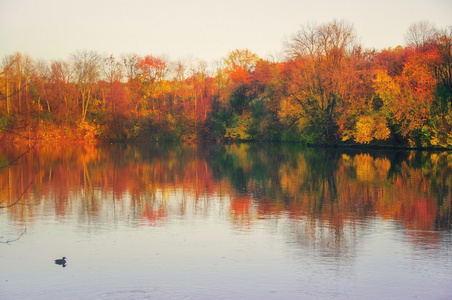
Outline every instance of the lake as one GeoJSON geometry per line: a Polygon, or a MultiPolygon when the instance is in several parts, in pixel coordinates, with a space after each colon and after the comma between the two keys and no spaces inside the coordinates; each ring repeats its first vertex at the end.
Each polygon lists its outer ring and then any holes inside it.
{"type": "Polygon", "coordinates": [[[15,160],[24,150],[6,149],[0,150],[0,167],[13,163],[0,169],[0,299],[452,299],[452,152],[398,151],[308,148],[294,144],[257,144],[177,144],[37,147],[15,160]],[[64,265],[55,264],[54,259],[67,258],[64,265]]]}

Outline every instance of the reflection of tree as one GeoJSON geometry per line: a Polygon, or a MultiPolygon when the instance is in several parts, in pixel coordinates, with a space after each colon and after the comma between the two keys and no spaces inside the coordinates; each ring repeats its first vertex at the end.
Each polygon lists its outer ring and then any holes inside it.
{"type": "MultiPolygon", "coordinates": [[[[33,178],[29,185],[24,189],[23,193],[19,195],[15,201],[9,204],[0,206],[1,209],[8,208],[9,208],[15,205],[20,204],[24,204],[20,202],[26,193],[33,183],[34,182],[34,178],[33,178]]],[[[7,199],[1,201],[0,204],[6,200],[8,200],[8,198],[5,198],[7,199]]]]}
{"type": "Polygon", "coordinates": [[[37,201],[42,204],[24,209],[14,205],[8,212],[10,217],[19,220],[30,220],[42,210],[61,218],[68,214],[74,215],[79,222],[101,225],[109,221],[118,222],[122,220],[154,226],[163,224],[168,218],[193,214],[207,218],[212,211],[214,198],[221,199],[221,211],[237,226],[247,228],[265,218],[288,218],[300,238],[293,237],[299,242],[315,238],[322,248],[327,245],[348,249],[356,238],[346,235],[347,228],[365,229],[358,226],[363,219],[378,217],[396,220],[408,230],[451,229],[452,156],[448,153],[404,152],[375,152],[340,151],[336,149],[304,148],[299,145],[261,144],[232,144],[228,145],[210,144],[165,144],[161,145],[130,145],[67,147],[57,149],[41,147],[21,159],[21,164],[0,173],[0,194],[16,200],[32,181],[34,191],[21,196],[25,204],[37,201]],[[11,182],[17,183],[13,189],[9,189],[11,182]]]}
{"type": "Polygon", "coordinates": [[[373,152],[365,153],[320,149],[301,149],[294,146],[266,146],[251,144],[218,147],[211,162],[214,169],[221,171],[223,181],[229,181],[234,188],[243,194],[253,195],[252,201],[256,203],[260,215],[288,213],[294,217],[305,216],[341,226],[347,222],[377,214],[386,218],[393,218],[404,221],[407,228],[419,229],[450,228],[450,213],[451,159],[449,154],[425,154],[406,155],[407,152],[373,152]]]}
{"type": "Polygon", "coordinates": [[[243,196],[245,197],[235,197],[233,196],[230,201],[230,213],[232,221],[235,224],[242,227],[247,228],[251,227],[251,224],[253,217],[251,213],[252,211],[252,201],[249,197],[243,196]]]}
{"type": "MultiPolygon", "coordinates": [[[[17,198],[18,199],[11,203],[11,197],[5,197],[5,199],[1,201],[0,202],[0,209],[4,209],[9,208],[18,204],[19,204],[25,194],[29,189],[33,183],[35,178],[33,178],[29,184],[17,198]],[[7,204],[5,205],[1,205],[5,200],[9,200],[7,204]]],[[[0,165],[0,170],[9,168],[12,166],[23,157],[29,153],[36,145],[35,143],[34,145],[30,147],[26,150],[16,157],[10,160],[5,160],[8,161],[4,164],[0,165]]],[[[7,239],[6,241],[2,241],[3,237],[0,237],[0,243],[9,244],[18,240],[26,233],[26,226],[19,235],[19,236],[14,239],[7,239]]],[[[10,193],[11,185],[10,186],[11,181],[10,180],[6,189],[8,190],[8,194],[10,193]]],[[[1,189],[3,192],[3,187],[1,189]]],[[[10,173],[9,171],[8,176],[10,173]]]]}

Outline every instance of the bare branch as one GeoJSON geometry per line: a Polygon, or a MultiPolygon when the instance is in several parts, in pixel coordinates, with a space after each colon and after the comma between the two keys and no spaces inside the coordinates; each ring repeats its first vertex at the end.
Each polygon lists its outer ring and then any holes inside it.
{"type": "MultiPolygon", "coordinates": [[[[0,206],[0,209],[7,208],[11,207],[19,203],[19,202],[31,186],[34,182],[35,179],[37,175],[37,172],[33,178],[30,183],[23,192],[18,198],[15,202],[9,205],[4,206],[0,206]]],[[[6,200],[4,200],[0,202],[1,203],[5,201],[6,200]]],[[[25,205],[24,203],[23,205],[25,205]]]]}
{"type": "Polygon", "coordinates": [[[422,47],[428,44],[433,42],[436,38],[438,34],[438,30],[436,29],[435,25],[429,22],[424,20],[413,24],[410,26],[405,36],[405,39],[408,45],[418,48],[422,47]]]}
{"type": "Polygon", "coordinates": [[[28,149],[28,150],[21,154],[10,162],[5,165],[1,166],[0,165],[0,170],[7,167],[12,165],[22,157],[31,151],[37,144],[36,142],[35,144],[28,149]]]}
{"type": "MultiPolygon", "coordinates": [[[[7,241],[2,241],[0,240],[0,242],[0,243],[5,244],[6,244],[10,245],[11,243],[16,241],[20,239],[26,232],[26,228],[25,228],[16,239],[11,239],[13,240],[8,239],[7,241]]],[[[0,238],[1,239],[2,238],[4,237],[1,237],[0,238]]]]}

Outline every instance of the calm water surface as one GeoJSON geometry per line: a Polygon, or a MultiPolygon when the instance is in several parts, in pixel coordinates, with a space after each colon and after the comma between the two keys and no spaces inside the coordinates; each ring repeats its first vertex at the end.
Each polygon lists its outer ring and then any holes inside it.
{"type": "MultiPolygon", "coordinates": [[[[189,145],[169,144],[156,146],[86,146],[33,149],[10,166],[0,169],[0,299],[452,299],[452,211],[452,152],[371,152],[338,150],[308,149],[295,145],[244,144],[224,145],[189,145]],[[54,259],[67,257],[66,267],[54,264],[54,259]]],[[[0,153],[0,167],[12,161],[21,154],[20,150],[3,149],[0,153]]]]}

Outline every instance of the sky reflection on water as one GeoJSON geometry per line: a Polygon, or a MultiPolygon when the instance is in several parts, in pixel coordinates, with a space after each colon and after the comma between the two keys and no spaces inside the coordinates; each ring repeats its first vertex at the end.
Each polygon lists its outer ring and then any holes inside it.
{"type": "MultiPolygon", "coordinates": [[[[87,299],[215,299],[413,299],[446,299],[451,297],[450,278],[452,271],[450,192],[452,157],[449,153],[396,153],[392,152],[360,153],[305,149],[292,145],[167,145],[148,147],[119,146],[115,147],[66,147],[60,150],[38,149],[23,158],[20,163],[0,170],[0,206],[0,253],[0,299],[82,298],[87,299]],[[67,257],[66,268],[54,264],[54,259],[67,257]],[[25,189],[25,193],[18,204],[5,208],[17,200],[25,189]],[[26,230],[17,241],[13,240],[26,230]]],[[[4,152],[5,159],[12,159],[17,153],[4,152]]]]}

